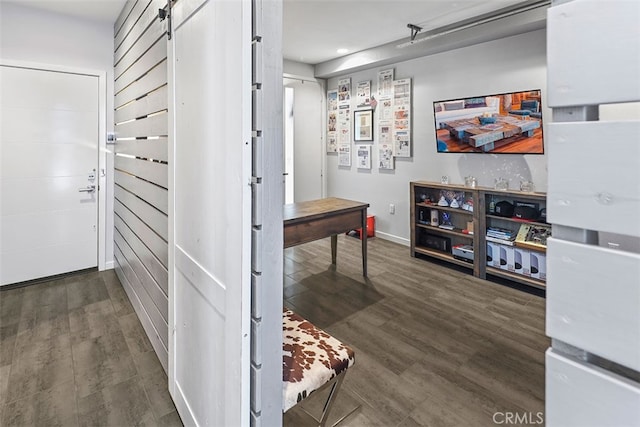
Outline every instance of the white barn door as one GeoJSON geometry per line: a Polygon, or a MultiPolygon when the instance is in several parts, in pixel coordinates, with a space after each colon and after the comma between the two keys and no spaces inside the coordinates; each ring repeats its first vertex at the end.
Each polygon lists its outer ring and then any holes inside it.
{"type": "Polygon", "coordinates": [[[0,65],[0,286],[98,266],[98,207],[99,77],[94,76],[0,65]]]}
{"type": "Polygon", "coordinates": [[[251,5],[250,1],[180,0],[173,6],[172,17],[173,33],[169,48],[170,125],[169,184],[170,213],[169,262],[170,345],[169,354],[169,387],[185,425],[237,426],[249,424],[249,406],[251,251],[251,5]]]}

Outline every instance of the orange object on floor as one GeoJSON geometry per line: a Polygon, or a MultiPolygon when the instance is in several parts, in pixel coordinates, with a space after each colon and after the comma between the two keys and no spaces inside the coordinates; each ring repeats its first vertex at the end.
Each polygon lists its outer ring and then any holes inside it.
{"type": "MultiPolygon", "coordinates": [[[[374,237],[375,235],[375,216],[373,215],[368,215],[367,218],[367,238],[374,237]]],[[[359,228],[354,230],[351,230],[358,234],[357,235],[361,240],[362,238],[362,230],[363,229],[359,228]]],[[[347,235],[351,233],[352,232],[346,232],[347,235]]]]}

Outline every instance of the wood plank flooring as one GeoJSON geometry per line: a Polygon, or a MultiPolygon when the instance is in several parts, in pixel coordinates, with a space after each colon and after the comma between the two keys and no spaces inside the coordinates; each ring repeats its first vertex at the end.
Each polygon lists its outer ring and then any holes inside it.
{"type": "MultiPolygon", "coordinates": [[[[360,240],[339,236],[337,268],[332,268],[329,238],[285,250],[284,304],[353,347],[356,353],[356,363],[348,372],[333,414],[334,419],[359,404],[362,408],[342,422],[341,426],[475,426],[494,425],[492,416],[496,411],[537,413],[544,410],[544,352],[550,343],[544,334],[545,299],[478,279],[465,273],[409,256],[409,248],[379,239],[369,240],[369,278],[361,276],[360,240]]],[[[131,425],[182,425],[167,391],[167,379],[114,272],[86,273],[27,287],[0,292],[0,425],[126,426],[131,425]]],[[[289,427],[311,425],[301,409],[318,410],[319,396],[312,396],[285,414],[284,424],[289,427]]]]}
{"type": "MultiPolygon", "coordinates": [[[[361,276],[360,241],[351,237],[339,236],[337,267],[331,267],[329,238],[285,250],[285,305],[352,347],[356,355],[356,363],[348,372],[332,416],[335,420],[359,404],[361,408],[342,422],[341,426],[493,426],[493,414],[499,412],[544,413],[544,353],[551,343],[545,335],[545,300],[541,297],[475,278],[467,273],[421,259],[410,258],[409,248],[379,239],[369,240],[369,278],[361,276]]],[[[302,410],[319,411],[319,398],[312,396],[285,414],[284,426],[313,425],[302,410]]]]}
{"type": "Polygon", "coordinates": [[[21,288],[0,291],[0,426],[129,426],[134,425],[165,426],[178,426],[182,425],[167,389],[167,378],[135,313],[114,271],[85,272],[21,288]]]}

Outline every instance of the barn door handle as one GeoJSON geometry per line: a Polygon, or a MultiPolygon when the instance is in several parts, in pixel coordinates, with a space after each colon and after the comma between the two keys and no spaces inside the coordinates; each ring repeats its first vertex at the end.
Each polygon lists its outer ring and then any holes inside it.
{"type": "Polygon", "coordinates": [[[94,185],[88,185],[88,186],[84,188],[81,188],[77,191],[82,192],[92,193],[96,191],[96,186],[94,185]]]}

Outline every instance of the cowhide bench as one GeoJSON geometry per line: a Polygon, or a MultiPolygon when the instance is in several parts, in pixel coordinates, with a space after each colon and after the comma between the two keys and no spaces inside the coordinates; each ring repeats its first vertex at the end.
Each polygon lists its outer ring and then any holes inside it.
{"type": "MultiPolygon", "coordinates": [[[[331,387],[320,420],[305,410],[321,426],[325,426],[330,411],[348,368],[354,364],[355,360],[353,350],[338,340],[312,324],[290,310],[284,308],[283,319],[283,412],[287,411],[312,393],[328,387],[331,387]]],[[[335,423],[334,426],[360,407],[358,406],[335,423]]]]}

